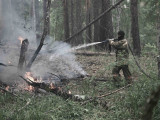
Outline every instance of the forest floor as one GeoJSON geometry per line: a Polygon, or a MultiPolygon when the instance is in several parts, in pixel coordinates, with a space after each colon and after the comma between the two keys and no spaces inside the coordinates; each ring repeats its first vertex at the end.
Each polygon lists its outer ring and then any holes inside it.
{"type": "MultiPolygon", "coordinates": [[[[65,100],[62,98],[51,93],[47,94],[41,94],[35,95],[28,92],[24,93],[19,93],[17,97],[10,95],[6,93],[0,92],[0,120],[140,120],[143,113],[143,109],[145,105],[146,100],[149,96],[151,91],[156,88],[157,85],[160,84],[159,80],[154,81],[149,79],[141,73],[139,71],[132,57],[131,56],[129,65],[133,78],[133,82],[131,86],[124,89],[120,91],[97,100],[106,104],[105,107],[99,104],[95,104],[91,102],[89,102],[83,106],[80,102],[76,102],[69,99],[65,100]]],[[[65,89],[70,90],[72,94],[77,95],[82,95],[90,97],[94,97],[106,94],[118,89],[114,84],[112,80],[112,69],[115,63],[115,54],[110,54],[103,52],[98,53],[94,54],[93,52],[88,52],[85,55],[81,53],[76,55],[77,59],[81,64],[84,70],[88,73],[87,77],[70,80],[68,84],[65,87],[65,89]]],[[[139,60],[140,64],[145,71],[153,77],[156,77],[157,70],[156,65],[156,57],[152,56],[143,56],[137,60],[139,60]]],[[[158,115],[160,110],[156,108],[154,115],[154,120],[160,120],[160,115],[158,115]]],[[[121,88],[127,84],[122,74],[122,79],[119,83],[121,88]]]]}

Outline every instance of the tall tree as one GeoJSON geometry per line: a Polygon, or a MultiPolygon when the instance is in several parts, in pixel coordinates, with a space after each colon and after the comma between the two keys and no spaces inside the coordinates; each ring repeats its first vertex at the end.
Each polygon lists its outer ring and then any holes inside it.
{"type": "MultiPolygon", "coordinates": [[[[91,22],[91,1],[90,0],[86,0],[86,25],[91,22]]],[[[90,26],[86,31],[86,42],[89,43],[87,42],[92,42],[92,27],[90,26]]]]}
{"type": "MultiPolygon", "coordinates": [[[[77,33],[81,28],[82,30],[82,1],[78,0],[76,2],[76,10],[75,8],[76,15],[75,22],[76,20],[75,27],[76,25],[75,30],[77,33]]],[[[83,43],[82,34],[79,34],[75,39],[74,45],[78,45],[83,43]]]]}
{"type": "MultiPolygon", "coordinates": [[[[93,14],[94,20],[99,14],[99,12],[100,8],[99,10],[100,6],[100,2],[97,0],[93,0],[93,14]]],[[[99,22],[98,20],[95,24],[94,22],[94,32],[93,37],[95,38],[93,38],[95,42],[98,41],[99,41],[99,22]]]]}
{"type": "MultiPolygon", "coordinates": [[[[46,17],[47,13],[46,14],[47,10],[47,6],[48,0],[43,0],[43,13],[44,19],[46,17]]],[[[48,30],[47,28],[47,35],[51,34],[50,33],[50,16],[48,22],[47,26],[48,30]]],[[[45,22],[44,25],[45,27],[45,22]]]]}
{"type": "Polygon", "coordinates": [[[71,34],[72,36],[74,33],[74,0],[70,0],[70,14],[71,12],[70,16],[70,20],[71,22],[70,26],[71,30],[70,28],[71,34]]]}
{"type": "Polygon", "coordinates": [[[32,27],[34,32],[36,32],[36,6],[34,5],[36,5],[35,1],[37,0],[32,0],[32,27]]]}
{"type": "Polygon", "coordinates": [[[69,22],[68,7],[68,0],[63,0],[62,3],[63,1],[63,5],[64,15],[63,13],[64,19],[64,29],[65,39],[69,38],[70,35],[69,22]]]}
{"type": "MultiPolygon", "coordinates": [[[[103,17],[100,21],[100,41],[101,41],[105,40],[109,38],[113,38],[113,30],[112,19],[112,15],[110,11],[109,13],[108,13],[104,16],[103,17]]],[[[102,6],[102,12],[103,12],[108,9],[110,8],[110,0],[101,0],[102,6]]],[[[107,45],[107,50],[108,48],[110,52],[111,50],[111,46],[109,45],[107,45]]],[[[101,44],[101,47],[106,48],[106,45],[101,44]]]]}
{"type": "Polygon", "coordinates": [[[131,16],[131,32],[133,40],[133,48],[135,55],[140,56],[141,51],[140,40],[139,31],[138,16],[138,8],[137,3],[138,5],[138,0],[131,0],[130,6],[131,16]]]}
{"type": "Polygon", "coordinates": [[[2,36],[1,38],[2,32],[2,0],[0,0],[0,44],[1,42],[2,36]]]}

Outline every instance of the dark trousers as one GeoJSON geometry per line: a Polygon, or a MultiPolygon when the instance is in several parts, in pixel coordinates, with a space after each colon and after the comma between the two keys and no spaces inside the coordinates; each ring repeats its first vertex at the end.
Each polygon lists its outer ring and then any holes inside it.
{"type": "Polygon", "coordinates": [[[129,70],[128,65],[122,65],[120,66],[116,66],[114,67],[112,72],[114,81],[117,82],[120,80],[120,73],[119,75],[120,70],[122,70],[125,78],[129,84],[132,80],[131,74],[129,70]]]}

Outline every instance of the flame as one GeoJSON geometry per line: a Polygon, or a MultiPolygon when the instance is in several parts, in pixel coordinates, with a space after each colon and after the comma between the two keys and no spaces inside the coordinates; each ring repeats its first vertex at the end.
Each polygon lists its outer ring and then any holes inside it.
{"type": "Polygon", "coordinates": [[[36,80],[33,76],[31,72],[26,72],[25,77],[27,79],[31,80],[32,81],[36,81],[36,80]]]}
{"type": "Polygon", "coordinates": [[[35,89],[33,86],[29,85],[25,88],[24,89],[28,91],[33,92],[35,89]]]}
{"type": "Polygon", "coordinates": [[[18,38],[19,41],[20,39],[20,44],[22,44],[22,43],[24,39],[24,37],[23,39],[20,35],[18,38]]]}
{"type": "Polygon", "coordinates": [[[72,94],[72,93],[69,89],[68,94],[72,94]]]}
{"type": "Polygon", "coordinates": [[[5,90],[9,91],[9,87],[10,88],[8,85],[5,89],[5,90]]]}
{"type": "Polygon", "coordinates": [[[8,63],[11,64],[11,61],[8,60],[8,63]]]}
{"type": "Polygon", "coordinates": [[[52,82],[49,87],[51,89],[55,89],[56,87],[52,82]]]}

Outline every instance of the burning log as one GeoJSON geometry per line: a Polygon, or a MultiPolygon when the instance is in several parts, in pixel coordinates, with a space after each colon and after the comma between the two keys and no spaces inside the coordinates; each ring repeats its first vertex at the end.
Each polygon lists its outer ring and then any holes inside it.
{"type": "Polygon", "coordinates": [[[48,92],[54,93],[56,95],[60,96],[65,99],[71,99],[75,101],[81,101],[85,98],[79,95],[74,95],[70,93],[72,92],[68,91],[65,91],[61,89],[63,88],[55,86],[54,83],[48,83],[42,82],[38,82],[31,80],[28,78],[27,79],[22,76],[20,76],[27,84],[33,86],[33,87],[42,89],[48,92]]]}
{"type": "Polygon", "coordinates": [[[19,62],[18,66],[18,70],[22,70],[23,69],[23,65],[25,61],[26,57],[25,58],[28,47],[29,43],[28,39],[26,39],[22,41],[21,49],[20,54],[19,62]]]}

